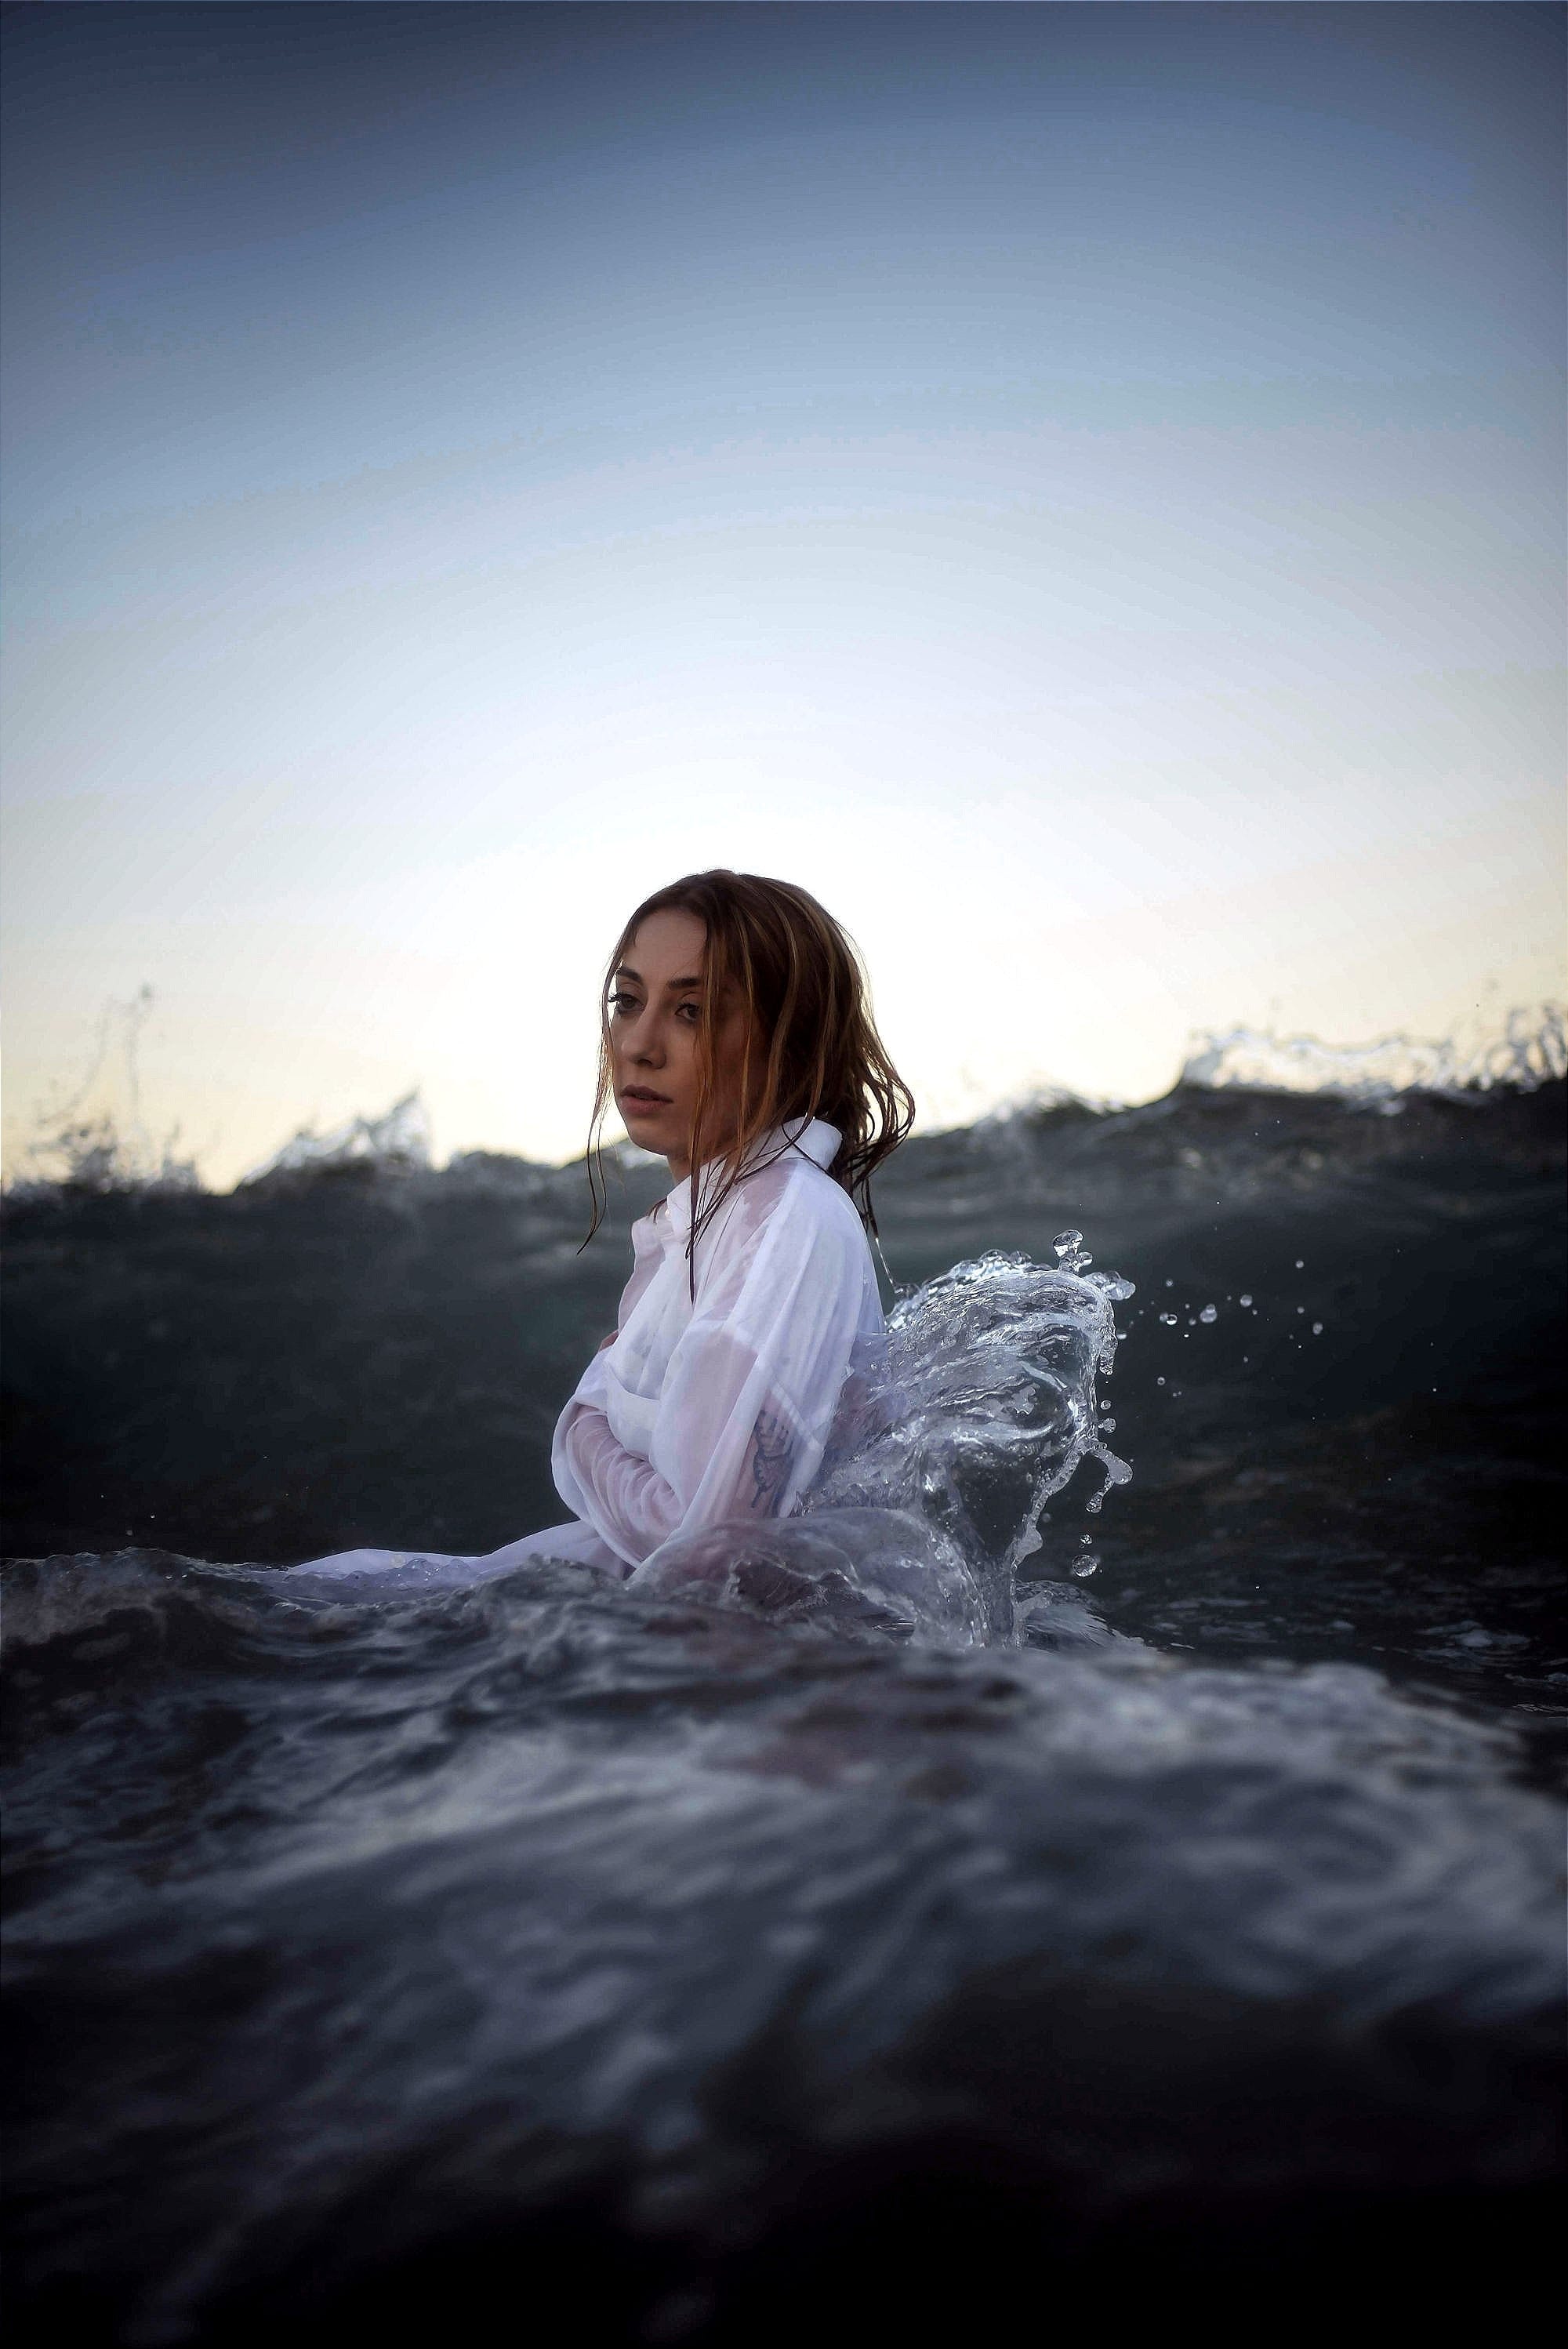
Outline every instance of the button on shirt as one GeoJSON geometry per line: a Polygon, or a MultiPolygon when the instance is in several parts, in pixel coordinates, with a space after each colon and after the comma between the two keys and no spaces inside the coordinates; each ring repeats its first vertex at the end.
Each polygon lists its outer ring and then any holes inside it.
{"type": "Polygon", "coordinates": [[[813,1119],[775,1129],[753,1146],[747,1173],[696,1241],[694,1300],[687,1256],[694,1179],[717,1186],[717,1166],[685,1181],[632,1229],[635,1265],[622,1298],[614,1342],[595,1355],[557,1423],[552,1448],[552,1476],[562,1500],[632,1569],[647,1561],[663,1544],[723,1520],[785,1516],[797,1507],[820,1466],[847,1379],[874,1368],[883,1339],[883,1319],[868,1240],[850,1196],[827,1173],[841,1141],[834,1126],[813,1119]]]}

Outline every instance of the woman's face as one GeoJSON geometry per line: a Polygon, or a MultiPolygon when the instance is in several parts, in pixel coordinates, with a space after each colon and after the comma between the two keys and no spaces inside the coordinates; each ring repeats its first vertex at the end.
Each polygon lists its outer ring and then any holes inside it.
{"type": "MultiPolygon", "coordinates": [[[[691,1172],[689,1150],[696,1095],[696,1042],[702,1014],[702,968],[707,936],[703,921],[684,910],[665,909],[650,916],[639,926],[611,979],[609,1029],[614,1100],[629,1135],[639,1146],[665,1156],[677,1182],[691,1172]]],[[[732,1130],[744,1057],[744,1006],[727,990],[720,999],[717,1032],[714,1040],[713,1132],[719,1136],[732,1130]]]]}

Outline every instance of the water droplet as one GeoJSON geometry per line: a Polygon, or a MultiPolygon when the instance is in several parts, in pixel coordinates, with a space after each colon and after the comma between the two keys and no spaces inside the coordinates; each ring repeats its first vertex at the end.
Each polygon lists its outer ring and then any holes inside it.
{"type": "Polygon", "coordinates": [[[1299,1269],[1304,1268],[1305,1259],[1295,1259],[1295,1268],[1299,1269]]]}
{"type": "Polygon", "coordinates": [[[1325,1325],[1320,1321],[1315,1321],[1312,1326],[1313,1335],[1322,1334],[1325,1325]]]}
{"type": "Polygon", "coordinates": [[[1217,1319],[1217,1308],[1212,1303],[1202,1309],[1198,1317],[1200,1322],[1206,1324],[1213,1324],[1217,1319]]]}
{"type": "Polygon", "coordinates": [[[1080,1546],[1088,1546],[1092,1543],[1093,1536],[1088,1534],[1085,1534],[1079,1537],[1080,1546]]]}
{"type": "Polygon", "coordinates": [[[1059,1257],[1068,1256],[1080,1246],[1083,1235],[1078,1230],[1068,1229],[1057,1236],[1052,1244],[1053,1251],[1059,1257]]]}
{"type": "Polygon", "coordinates": [[[1172,1278],[1167,1278],[1164,1284],[1167,1288],[1172,1288],[1174,1284],[1172,1278]]]}
{"type": "Polygon", "coordinates": [[[1074,1562],[1071,1567],[1071,1574],[1078,1578],[1088,1578],[1098,1570],[1099,1561],[1091,1557],[1074,1562]]]}
{"type": "Polygon", "coordinates": [[[1302,1306],[1298,1306],[1295,1309],[1298,1316],[1304,1316],[1305,1311],[1305,1308],[1302,1306]]]}
{"type": "Polygon", "coordinates": [[[1252,1307],[1253,1301],[1251,1293],[1243,1293],[1239,1299],[1239,1304],[1244,1309],[1252,1307]]]}
{"type": "Polygon", "coordinates": [[[1165,1377],[1162,1375],[1157,1378],[1157,1384],[1162,1387],[1167,1383],[1165,1377]]]}
{"type": "Polygon", "coordinates": [[[1102,1506],[1102,1496],[1095,1495],[1085,1504],[1086,1513],[1090,1514],[1099,1514],[1102,1506]]]}
{"type": "Polygon", "coordinates": [[[1162,1312],[1159,1318],[1161,1323],[1167,1326],[1173,1327],[1177,1325],[1179,1316],[1174,1312],[1162,1312]]]}
{"type": "Polygon", "coordinates": [[[1099,1431],[1101,1434],[1109,1434],[1115,1433],[1117,1426],[1117,1420],[1113,1417],[1109,1417],[1100,1421],[1099,1431]]]}

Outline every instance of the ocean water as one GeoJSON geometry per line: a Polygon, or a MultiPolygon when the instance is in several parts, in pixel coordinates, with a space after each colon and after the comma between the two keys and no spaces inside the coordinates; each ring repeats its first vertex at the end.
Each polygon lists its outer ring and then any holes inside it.
{"type": "Polygon", "coordinates": [[[551,1519],[549,1426],[624,1278],[624,1224],[657,1193],[656,1169],[624,1169],[615,1226],[582,1256],[583,1175],[474,1154],[436,1173],[394,1125],[284,1159],[232,1195],[93,1180],[15,1193],[6,1206],[9,1511],[5,1602],[12,2319],[26,2334],[150,2344],[512,2323],[588,2342],[772,2343],[1198,2315],[1222,2331],[1496,2310],[1545,2253],[1562,2099],[1563,1080],[1551,1031],[1479,1068],[1419,1062],[1395,1044],[1350,1066],[1224,1038],[1166,1100],[1119,1112],[1062,1102],[907,1145],[880,1184],[897,1408],[867,1408],[798,1521],[691,1544],[644,1587],[552,1563],[473,1587],[348,1594],[279,1570],[336,1547],[480,1553],[551,1519]]]}

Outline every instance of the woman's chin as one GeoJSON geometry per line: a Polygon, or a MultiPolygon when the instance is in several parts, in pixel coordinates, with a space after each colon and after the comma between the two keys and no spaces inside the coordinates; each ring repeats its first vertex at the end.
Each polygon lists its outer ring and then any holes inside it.
{"type": "Polygon", "coordinates": [[[629,1107],[622,1111],[623,1122],[631,1141],[638,1147],[664,1156],[678,1145],[678,1138],[666,1113],[639,1114],[629,1107]]]}

